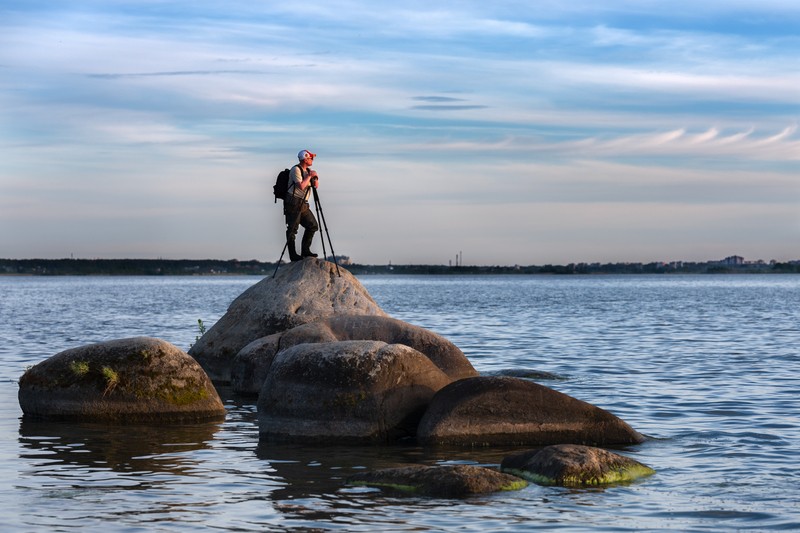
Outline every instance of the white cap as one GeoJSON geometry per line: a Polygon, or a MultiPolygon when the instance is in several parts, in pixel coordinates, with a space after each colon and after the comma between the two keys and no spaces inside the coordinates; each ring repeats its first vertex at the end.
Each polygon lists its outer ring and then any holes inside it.
{"type": "Polygon", "coordinates": [[[303,160],[309,155],[312,159],[316,157],[316,154],[309,152],[311,151],[305,150],[301,150],[298,154],[298,159],[302,161],[303,160]]]}

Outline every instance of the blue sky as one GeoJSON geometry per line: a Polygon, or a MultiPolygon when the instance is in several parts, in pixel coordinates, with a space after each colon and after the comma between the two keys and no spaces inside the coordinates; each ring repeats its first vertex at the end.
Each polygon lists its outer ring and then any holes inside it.
{"type": "Polygon", "coordinates": [[[368,264],[448,264],[461,251],[464,264],[491,265],[719,259],[734,254],[750,259],[799,259],[800,251],[800,3],[793,1],[481,1],[441,2],[69,1],[5,1],[0,7],[0,258],[200,258],[277,260],[283,245],[282,213],[270,196],[276,172],[295,163],[300,148],[318,153],[319,193],[335,250],[368,264]]]}

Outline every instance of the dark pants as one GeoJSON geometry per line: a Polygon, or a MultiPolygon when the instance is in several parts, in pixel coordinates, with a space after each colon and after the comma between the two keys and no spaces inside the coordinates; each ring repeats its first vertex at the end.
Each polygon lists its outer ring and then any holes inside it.
{"type": "Polygon", "coordinates": [[[295,203],[285,202],[284,210],[287,227],[286,235],[290,251],[295,250],[294,245],[299,226],[304,227],[304,232],[302,242],[302,249],[301,253],[308,253],[314,235],[319,229],[317,221],[307,202],[299,202],[295,203]]]}

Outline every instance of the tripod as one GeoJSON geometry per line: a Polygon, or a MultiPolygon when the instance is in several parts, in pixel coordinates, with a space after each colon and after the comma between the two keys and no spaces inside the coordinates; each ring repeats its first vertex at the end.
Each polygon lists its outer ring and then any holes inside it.
{"type": "MultiPolygon", "coordinates": [[[[337,275],[341,277],[338,264],[338,260],[333,249],[333,248],[324,214],[316,187],[312,186],[312,189],[317,217],[323,228],[325,233],[322,237],[323,255],[323,260],[327,255],[325,244],[325,236],[327,236],[331,251],[332,256],[336,267],[337,275]]],[[[284,245],[282,252],[279,259],[276,264],[276,268],[272,277],[274,278],[278,270],[284,255],[288,247],[288,240],[284,245]]],[[[294,226],[298,225],[301,215],[302,210],[298,210],[297,216],[294,221],[294,226]]]]}

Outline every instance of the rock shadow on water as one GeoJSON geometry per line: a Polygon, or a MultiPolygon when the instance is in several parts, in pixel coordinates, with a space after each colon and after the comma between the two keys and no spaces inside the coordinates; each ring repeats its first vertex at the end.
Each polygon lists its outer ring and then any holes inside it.
{"type": "Polygon", "coordinates": [[[471,449],[460,447],[441,446],[434,448],[420,446],[411,438],[405,443],[386,445],[352,445],[292,444],[279,441],[261,439],[256,450],[257,458],[265,462],[269,475],[282,482],[282,486],[271,491],[269,498],[275,502],[299,500],[355,491],[382,492],[376,489],[356,486],[349,481],[358,475],[389,470],[420,466],[434,467],[443,466],[477,466],[499,471],[501,461],[509,454],[519,452],[525,448],[500,446],[493,448],[471,449]]]}
{"type": "Polygon", "coordinates": [[[214,421],[175,425],[119,425],[83,422],[52,421],[23,417],[19,427],[20,458],[33,464],[35,472],[37,465],[46,463],[46,468],[42,469],[42,475],[50,475],[60,468],[67,469],[106,470],[140,477],[141,485],[159,484],[151,473],[167,473],[180,476],[191,476],[200,464],[186,458],[185,453],[178,460],[176,453],[209,449],[214,436],[222,428],[222,422],[214,421]]]}

